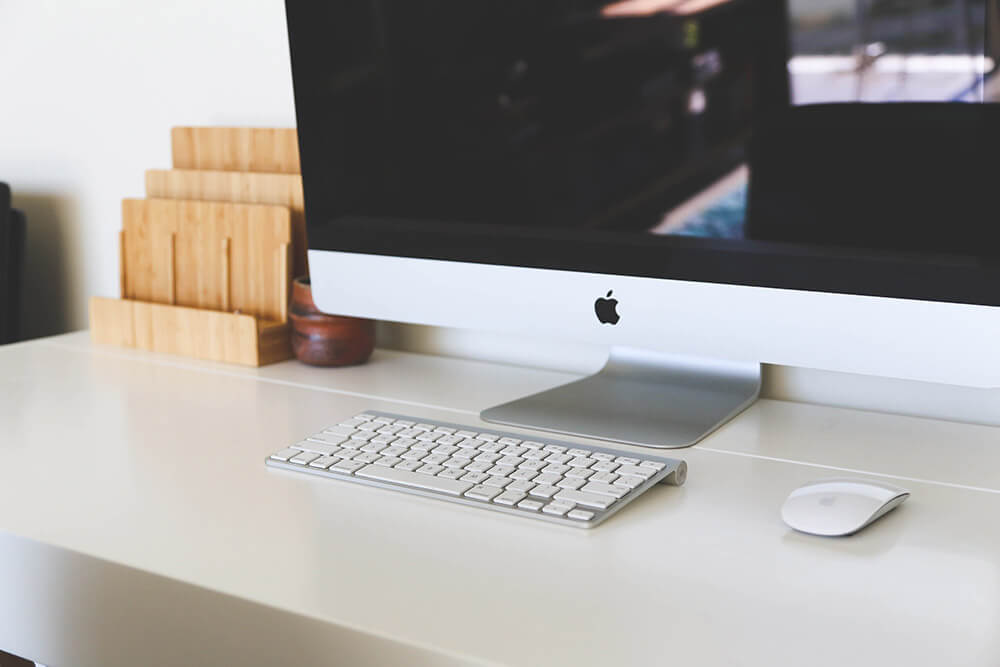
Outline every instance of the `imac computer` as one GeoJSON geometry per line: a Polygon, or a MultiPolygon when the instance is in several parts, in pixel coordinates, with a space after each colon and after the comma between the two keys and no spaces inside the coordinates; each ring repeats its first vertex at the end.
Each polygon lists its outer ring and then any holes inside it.
{"type": "Polygon", "coordinates": [[[309,241],[309,266],[315,304],[327,313],[590,342],[608,347],[608,364],[594,376],[483,411],[489,422],[656,447],[689,446],[751,404],[760,392],[762,362],[979,387],[1000,387],[1000,221],[997,195],[1000,123],[988,92],[994,84],[986,2],[935,3],[927,17],[907,15],[898,2],[843,3],[849,12],[821,20],[797,16],[783,0],[286,0],[309,241]]]}

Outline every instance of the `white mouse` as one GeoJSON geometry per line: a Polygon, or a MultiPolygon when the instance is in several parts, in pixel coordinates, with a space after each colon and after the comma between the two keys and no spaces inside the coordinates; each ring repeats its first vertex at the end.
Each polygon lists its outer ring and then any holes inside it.
{"type": "Polygon", "coordinates": [[[801,532],[823,536],[841,536],[855,533],[895,508],[909,497],[909,491],[878,481],[853,478],[835,478],[811,482],[792,491],[782,508],[782,517],[786,524],[801,532]]]}

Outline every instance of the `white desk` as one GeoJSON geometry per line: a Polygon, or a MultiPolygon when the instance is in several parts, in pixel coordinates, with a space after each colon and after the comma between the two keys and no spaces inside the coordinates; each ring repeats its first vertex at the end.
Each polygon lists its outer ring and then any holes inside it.
{"type": "Polygon", "coordinates": [[[259,664],[441,664],[478,661],[526,665],[1000,665],[1000,429],[764,400],[697,447],[679,452],[691,465],[686,487],[657,487],[593,532],[565,528],[381,490],[264,468],[265,455],[348,415],[371,408],[477,425],[478,409],[566,381],[561,373],[382,351],[365,367],[326,371],[290,363],[254,370],[92,346],[84,333],[0,348],[0,648],[52,665],[259,664]],[[914,494],[900,509],[851,539],[825,539],[792,533],[777,514],[785,495],[798,484],[845,470],[893,475],[914,494]]]}

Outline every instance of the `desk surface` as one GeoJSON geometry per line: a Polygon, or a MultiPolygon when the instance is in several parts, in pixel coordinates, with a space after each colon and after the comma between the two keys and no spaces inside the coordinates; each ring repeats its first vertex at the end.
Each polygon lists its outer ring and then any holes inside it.
{"type": "Polygon", "coordinates": [[[375,409],[475,425],[481,408],[559,384],[571,375],[379,350],[367,367],[319,370],[290,362],[260,369],[246,369],[91,345],[84,332],[0,348],[0,646],[48,664],[276,664],[291,655],[297,664],[442,664],[480,661],[510,664],[865,665],[1000,665],[1000,429],[764,400],[696,447],[678,452],[691,466],[683,488],[657,487],[594,531],[580,531],[376,489],[265,468],[263,458],[275,449],[359,411],[375,409]],[[790,489],[810,480],[847,471],[882,475],[914,493],[902,507],[852,539],[827,539],[795,534],[780,521],[779,508],[790,489]]]}

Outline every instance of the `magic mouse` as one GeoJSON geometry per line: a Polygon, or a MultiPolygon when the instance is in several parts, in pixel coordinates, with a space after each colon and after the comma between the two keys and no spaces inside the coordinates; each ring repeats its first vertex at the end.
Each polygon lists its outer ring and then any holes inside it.
{"type": "Polygon", "coordinates": [[[782,507],[782,517],[786,524],[798,531],[821,536],[841,536],[855,533],[895,508],[908,498],[910,493],[906,490],[878,481],[854,478],[834,478],[811,482],[792,491],[782,507]]]}

